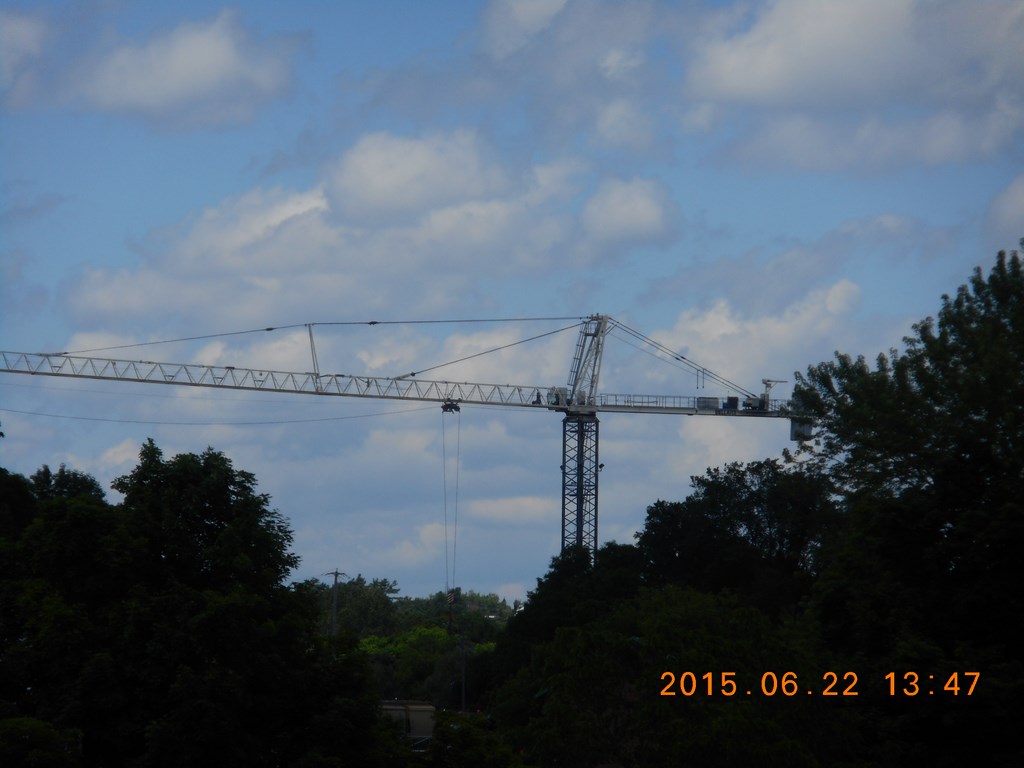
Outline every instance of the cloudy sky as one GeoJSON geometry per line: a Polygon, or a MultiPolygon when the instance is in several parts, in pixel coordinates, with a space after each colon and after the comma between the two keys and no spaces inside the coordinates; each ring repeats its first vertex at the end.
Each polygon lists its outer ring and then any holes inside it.
{"type": "MultiPolygon", "coordinates": [[[[1024,236],[1024,6],[1017,0],[939,0],[628,2],[497,0],[491,2],[249,3],[4,2],[0,14],[0,350],[87,350],[200,336],[204,339],[91,353],[100,356],[310,371],[308,323],[314,323],[320,370],[388,376],[419,370],[571,325],[573,321],[327,325],[348,322],[611,316],[751,390],[831,357],[835,350],[871,357],[893,346],[972,273],[1024,236]],[[215,336],[280,325],[280,331],[215,336]]],[[[334,570],[397,579],[404,594],[424,595],[454,584],[515,598],[533,586],[559,548],[561,425],[557,413],[467,406],[457,418],[430,404],[194,389],[0,374],[0,464],[22,474],[64,462],[108,482],[133,468],[140,444],[151,435],[168,455],[214,446],[250,472],[293,526],[302,579],[334,570]]],[[[601,420],[601,541],[630,542],[652,501],[685,497],[691,476],[723,462],[777,456],[789,439],[786,421],[609,414],[601,420]]],[[[432,371],[432,379],[564,386],[576,337],[570,330],[432,371]]],[[[600,390],[620,393],[708,395],[727,394],[610,336],[600,390]]]]}

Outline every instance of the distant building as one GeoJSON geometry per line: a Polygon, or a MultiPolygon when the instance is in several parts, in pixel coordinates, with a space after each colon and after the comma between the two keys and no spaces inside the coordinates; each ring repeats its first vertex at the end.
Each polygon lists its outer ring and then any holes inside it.
{"type": "Polygon", "coordinates": [[[411,742],[413,750],[425,750],[429,744],[433,735],[435,707],[428,702],[404,700],[390,700],[381,702],[383,711],[400,725],[406,738],[411,742]]]}

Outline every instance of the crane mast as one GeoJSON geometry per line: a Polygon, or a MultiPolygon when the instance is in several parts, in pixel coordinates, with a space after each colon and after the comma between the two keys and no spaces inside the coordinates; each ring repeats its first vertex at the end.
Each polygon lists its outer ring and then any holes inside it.
{"type": "Polygon", "coordinates": [[[598,476],[601,469],[598,448],[599,413],[633,413],[783,418],[791,419],[791,440],[808,439],[808,421],[791,412],[788,401],[769,400],[769,390],[776,381],[764,379],[765,395],[723,398],[597,393],[605,338],[610,329],[619,325],[606,315],[592,315],[583,321],[566,387],[425,380],[414,376],[386,377],[321,373],[310,324],[309,331],[313,371],[293,372],[238,367],[85,357],[61,353],[0,352],[0,373],[6,373],[299,394],[436,402],[447,408],[462,404],[545,409],[563,414],[561,549],[580,545],[595,554],[598,544],[598,476]]]}
{"type": "Polygon", "coordinates": [[[599,422],[595,405],[605,336],[608,331],[608,317],[594,314],[581,327],[575,355],[569,376],[566,399],[568,405],[575,405],[575,410],[567,412],[563,419],[562,484],[562,549],[571,546],[584,547],[591,552],[596,552],[598,541],[598,476],[602,466],[599,462],[599,422]]]}

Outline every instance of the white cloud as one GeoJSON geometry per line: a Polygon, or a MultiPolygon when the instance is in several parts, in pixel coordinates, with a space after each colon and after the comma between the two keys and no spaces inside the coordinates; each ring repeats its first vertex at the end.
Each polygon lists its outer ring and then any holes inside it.
{"type": "Polygon", "coordinates": [[[6,99],[15,104],[27,96],[33,86],[34,76],[32,65],[42,54],[49,31],[46,24],[38,18],[11,10],[0,9],[0,91],[4,92],[6,99]]]}
{"type": "Polygon", "coordinates": [[[73,334],[67,342],[66,351],[74,352],[80,350],[84,351],[93,350],[111,350],[111,356],[117,356],[112,348],[120,347],[137,343],[139,339],[126,335],[100,331],[98,332],[81,332],[73,334]]]}
{"type": "Polygon", "coordinates": [[[429,212],[422,221],[417,234],[428,241],[441,242],[462,241],[465,247],[481,252],[498,237],[509,234],[510,226],[518,213],[516,205],[508,201],[500,200],[470,201],[429,212]]]}
{"type": "Polygon", "coordinates": [[[828,289],[825,295],[825,309],[830,316],[837,316],[846,314],[853,310],[859,303],[861,295],[861,290],[859,286],[848,279],[844,278],[828,289]]]}
{"type": "Polygon", "coordinates": [[[586,170],[586,165],[579,160],[569,159],[564,159],[550,163],[537,165],[530,169],[528,176],[528,190],[524,198],[529,205],[537,205],[547,202],[552,202],[572,196],[576,190],[575,180],[586,170]]]}
{"type": "Polygon", "coordinates": [[[504,185],[504,177],[500,169],[485,158],[482,145],[474,133],[460,130],[452,134],[415,138],[407,138],[385,133],[367,134],[344,154],[331,174],[328,184],[332,204],[338,214],[346,218],[358,219],[414,215],[443,205],[496,194],[504,185]]]}
{"type": "Polygon", "coordinates": [[[515,53],[528,45],[532,39],[543,31],[566,4],[566,0],[493,0],[484,17],[483,24],[483,49],[495,59],[502,59],[515,53]]]}
{"type": "Polygon", "coordinates": [[[990,206],[987,219],[991,236],[1001,249],[1017,249],[1020,238],[1024,237],[1024,174],[1020,174],[1004,189],[995,197],[990,206]]]}
{"type": "Polygon", "coordinates": [[[634,104],[625,99],[617,99],[605,105],[599,112],[597,123],[598,134],[604,142],[610,145],[637,148],[648,146],[652,140],[654,132],[653,121],[634,104]]]}
{"type": "Polygon", "coordinates": [[[328,208],[322,189],[317,188],[304,192],[287,192],[279,189],[267,190],[256,188],[237,197],[228,199],[216,206],[205,209],[191,225],[187,235],[176,248],[173,260],[176,271],[231,271],[281,265],[281,254],[287,253],[292,267],[298,259],[305,261],[338,244],[339,234],[324,227],[322,215],[328,208]]]}
{"type": "Polygon", "coordinates": [[[989,155],[1005,145],[1024,125],[1024,101],[1019,107],[1008,104],[1000,105],[995,111],[978,115],[961,114],[947,110],[920,117],[895,118],[867,117],[858,122],[819,119],[802,114],[788,114],[766,117],[753,134],[739,141],[730,151],[733,158],[749,166],[792,167],[815,170],[860,169],[888,169],[919,165],[932,166],[989,155]]]}
{"type": "Polygon", "coordinates": [[[517,525],[536,525],[547,521],[552,524],[559,519],[560,507],[557,499],[550,497],[519,496],[506,498],[476,499],[469,504],[469,514],[473,517],[484,520],[517,525]]]}
{"type": "Polygon", "coordinates": [[[525,601],[528,588],[523,582],[513,582],[498,585],[494,589],[495,594],[504,599],[511,606],[515,600],[525,601]]]}
{"type": "Polygon", "coordinates": [[[264,101],[279,95],[288,87],[291,75],[287,49],[275,44],[268,45],[253,41],[235,11],[224,11],[211,20],[186,23],[143,44],[126,44],[101,54],[79,77],[79,95],[98,109],[137,114],[184,124],[217,124],[248,119],[264,101]]]}
{"type": "MultiPolygon", "coordinates": [[[[131,472],[138,460],[141,445],[135,438],[126,438],[104,449],[97,456],[96,452],[83,456],[71,453],[62,461],[75,470],[84,472],[96,478],[115,478],[131,472]]],[[[120,500],[120,495],[100,482],[108,501],[116,502],[120,500]]]]}
{"type": "Polygon", "coordinates": [[[640,68],[644,61],[643,53],[635,49],[629,50],[615,47],[611,49],[604,57],[601,62],[601,69],[608,80],[621,80],[640,68]]]}
{"type": "Polygon", "coordinates": [[[366,373],[387,376],[396,376],[410,371],[418,361],[422,361],[423,349],[429,345],[429,341],[421,336],[405,332],[397,338],[392,336],[380,340],[370,348],[359,350],[356,357],[364,364],[366,373]]]}
{"type": "MultiPolygon", "coordinates": [[[[571,246],[580,226],[574,209],[586,167],[569,157],[510,172],[489,158],[489,148],[470,131],[411,138],[377,133],[358,139],[331,167],[324,185],[302,190],[256,188],[222,200],[176,225],[154,232],[143,243],[145,259],[134,267],[85,269],[70,288],[67,301],[80,323],[113,322],[123,325],[130,318],[163,318],[222,329],[393,313],[401,306],[403,316],[436,315],[487,300],[480,281],[549,275],[580,255],[571,246]]],[[[653,182],[637,182],[632,222],[597,231],[622,245],[635,233],[645,243],[660,237],[667,205],[662,190],[653,182]]],[[[592,208],[608,198],[614,185],[591,203],[592,208]]],[[[164,335],[189,335],[181,327],[164,335]]]]}
{"type": "Polygon", "coordinates": [[[443,556],[447,532],[443,524],[430,523],[417,526],[415,538],[404,538],[385,551],[373,555],[368,561],[384,568],[394,568],[397,562],[406,568],[432,562],[438,562],[443,556]]]}
{"type": "Polygon", "coordinates": [[[819,103],[828,104],[875,99],[917,74],[915,64],[919,44],[909,32],[912,20],[913,0],[863,0],[851,3],[822,3],[817,0],[781,0],[762,5],[752,26],[739,33],[710,40],[699,47],[687,78],[687,90],[698,98],[767,105],[819,103]]]}
{"type": "MultiPolygon", "coordinates": [[[[1009,145],[1024,128],[1024,57],[1010,53],[1024,47],[1024,6],[1009,0],[993,0],[981,14],[971,5],[910,0],[869,0],[853,3],[821,3],[814,0],[781,0],[756,7],[751,16],[735,15],[694,48],[685,86],[686,96],[701,105],[742,106],[752,125],[734,142],[732,157],[743,163],[822,170],[944,164],[988,156],[1009,145]]],[[[698,109],[683,121],[690,128],[712,125],[698,109]]]]}
{"type": "Polygon", "coordinates": [[[783,372],[778,370],[780,360],[802,362],[808,352],[826,342],[833,349],[837,334],[860,301],[861,288],[851,280],[843,278],[829,286],[814,289],[777,313],[747,316],[724,299],[719,299],[706,309],[690,309],[681,313],[672,329],[651,335],[671,349],[684,350],[684,355],[740,384],[758,381],[763,377],[775,378],[789,372],[793,363],[787,363],[783,372]]]}
{"type": "MultiPolygon", "coordinates": [[[[312,321],[566,314],[606,309],[736,382],[757,389],[762,375],[781,379],[838,348],[870,354],[896,342],[935,302],[920,310],[920,294],[956,269],[947,291],[967,274],[973,213],[991,196],[991,226],[1019,228],[1023,203],[1019,178],[995,196],[987,186],[1011,160],[964,168],[981,203],[950,198],[959,172],[898,176],[879,199],[861,196],[881,188],[855,173],[829,178],[782,175],[719,176],[708,164],[708,152],[726,147],[738,158],[790,167],[855,169],[966,160],[1019,143],[1021,67],[1019,25],[997,0],[982,14],[971,3],[892,4],[872,58],[863,51],[867,25],[856,3],[837,8],[850,37],[812,7],[791,2],[729,3],[740,23],[716,30],[709,4],[583,2],[495,3],[480,21],[511,20],[485,31],[486,50],[401,48],[407,65],[368,74],[361,92],[337,89],[337,52],[320,47],[303,76],[296,112],[231,132],[225,167],[237,168],[233,192],[124,249],[124,216],[94,249],[87,271],[33,251],[11,281],[46,270],[55,300],[35,302],[46,322],[11,337],[62,338],[70,318],[74,348],[312,321]],[[294,172],[252,189],[250,158],[274,153],[274,140],[296,143],[294,172]],[[680,224],[677,193],[691,222],[678,248],[603,268],[599,256],[672,243],[680,224]],[[337,141],[343,151],[311,181],[313,159],[337,141]],[[682,88],[699,63],[712,75],[702,92],[682,88]],[[735,76],[715,45],[757,70],[735,76]],[[943,255],[930,254],[936,233],[958,242],[943,255]],[[943,230],[914,216],[946,217],[943,230]],[[793,26],[767,23],[785,10],[793,26]],[[708,137],[680,136],[679,125],[708,137]]],[[[118,424],[4,417],[4,450],[14,457],[98,456],[116,465],[152,431],[167,454],[214,444],[252,471],[299,531],[307,576],[338,567],[437,587],[443,558],[441,418],[448,419],[447,467],[452,468],[452,416],[440,417],[437,406],[364,400],[162,388],[78,381],[60,393],[8,390],[4,405],[26,410],[106,415],[118,424]],[[127,420],[230,422],[259,419],[296,422],[251,428],[127,425],[127,420]]],[[[103,38],[145,22],[139,15],[98,14],[87,29],[62,35],[58,16],[42,45],[0,46],[0,63],[18,87],[48,73],[54,103],[68,98],[71,68],[82,74],[76,105],[159,119],[225,120],[284,92],[289,77],[286,45],[244,26],[245,10],[138,38],[103,38]],[[123,94],[102,78],[118,60],[135,65],[123,94]],[[195,50],[203,71],[190,70],[186,50],[195,50]]],[[[516,589],[542,571],[558,546],[560,415],[544,410],[465,407],[462,421],[460,556],[485,563],[466,572],[516,589]]],[[[687,475],[724,461],[771,455],[788,433],[779,420],[602,416],[602,537],[628,541],[648,502],[685,496],[687,475]]],[[[397,327],[315,329],[321,371],[396,375],[506,344],[553,326],[397,327]]],[[[564,385],[576,337],[569,332],[424,374],[423,378],[564,385]]],[[[308,335],[300,329],[146,349],[144,356],[303,371],[311,368],[308,335]]],[[[686,371],[653,372],[650,357],[609,340],[602,391],[701,394],[686,371]]],[[[119,160],[136,163],[135,150],[181,157],[183,137],[131,132],[119,160]]],[[[77,110],[60,115],[71,138],[102,123],[77,110]]],[[[88,196],[61,207],[68,227],[97,208],[88,196]]],[[[93,154],[71,177],[96,180],[105,156],[93,154]]],[[[140,190],[138,203],[182,205],[168,185],[155,199],[140,190]]],[[[202,146],[227,151],[227,134],[202,146]]]]}
{"type": "Polygon", "coordinates": [[[667,192],[659,182],[648,179],[606,180],[587,201],[583,213],[583,223],[586,235],[598,243],[611,243],[629,241],[648,244],[664,242],[672,233],[674,228],[674,210],[667,192]]]}
{"type": "Polygon", "coordinates": [[[437,357],[441,361],[465,360],[454,365],[442,368],[429,376],[457,381],[472,381],[484,383],[538,385],[562,381],[566,376],[572,345],[576,340],[574,334],[567,332],[522,344],[516,344],[531,335],[524,332],[522,327],[507,326],[473,333],[454,333],[447,336],[437,357]],[[473,357],[489,350],[499,350],[485,355],[473,357]]]}
{"type": "Polygon", "coordinates": [[[135,440],[128,438],[108,448],[101,453],[99,463],[103,474],[112,474],[129,472],[138,459],[140,446],[135,440]]]}
{"type": "Polygon", "coordinates": [[[716,105],[709,103],[697,103],[684,111],[681,117],[680,124],[684,131],[688,133],[702,133],[710,131],[719,121],[721,117],[721,111],[716,105]]]}

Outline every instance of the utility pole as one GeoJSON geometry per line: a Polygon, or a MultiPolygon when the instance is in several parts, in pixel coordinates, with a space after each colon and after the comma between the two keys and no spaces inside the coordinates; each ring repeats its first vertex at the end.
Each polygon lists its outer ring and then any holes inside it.
{"type": "Polygon", "coordinates": [[[348,575],[335,569],[334,571],[326,573],[325,575],[331,575],[334,577],[332,589],[332,607],[331,630],[331,637],[336,637],[337,633],[337,608],[338,602],[337,591],[338,577],[343,576],[348,577],[348,575]]]}

